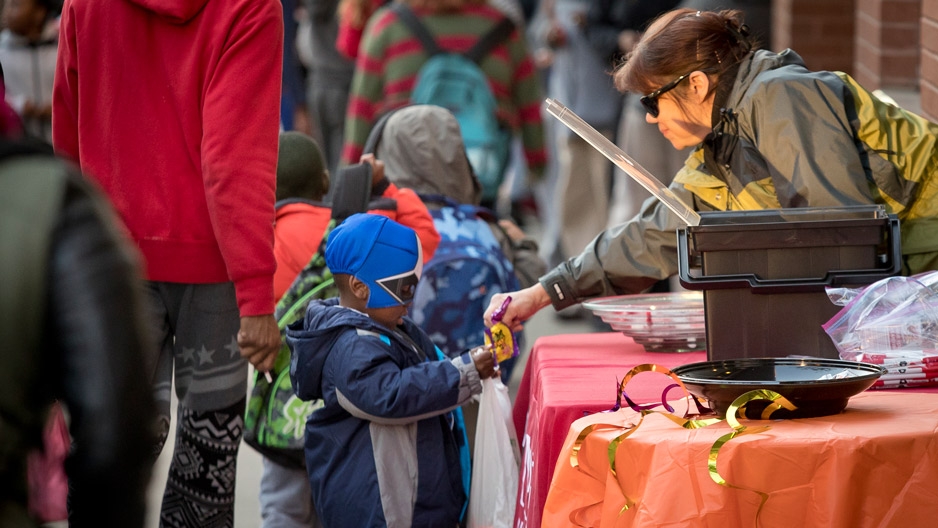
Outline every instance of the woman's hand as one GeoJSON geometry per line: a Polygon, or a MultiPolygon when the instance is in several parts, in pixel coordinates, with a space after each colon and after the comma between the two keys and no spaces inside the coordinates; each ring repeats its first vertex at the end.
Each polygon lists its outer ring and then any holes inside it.
{"type": "Polygon", "coordinates": [[[507,297],[511,296],[511,301],[505,310],[500,321],[510,328],[514,332],[522,330],[524,322],[540,310],[550,304],[550,297],[539,282],[532,286],[515,292],[494,294],[484,315],[485,323],[488,327],[493,325],[492,314],[501,307],[507,297]]]}

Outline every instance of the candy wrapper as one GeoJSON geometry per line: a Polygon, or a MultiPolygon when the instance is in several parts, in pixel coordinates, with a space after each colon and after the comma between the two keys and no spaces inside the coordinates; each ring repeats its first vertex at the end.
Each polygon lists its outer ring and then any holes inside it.
{"type": "Polygon", "coordinates": [[[501,322],[505,312],[511,301],[510,295],[497,310],[493,312],[492,317],[493,325],[485,330],[485,346],[491,345],[495,355],[496,362],[500,362],[505,361],[519,354],[519,347],[509,327],[501,322]]]}
{"type": "Polygon", "coordinates": [[[823,328],[832,339],[842,359],[883,365],[888,372],[874,384],[873,388],[923,387],[938,385],[938,272],[929,272],[910,277],[888,277],[865,288],[855,289],[840,288],[827,290],[833,302],[845,305],[823,328]]]}

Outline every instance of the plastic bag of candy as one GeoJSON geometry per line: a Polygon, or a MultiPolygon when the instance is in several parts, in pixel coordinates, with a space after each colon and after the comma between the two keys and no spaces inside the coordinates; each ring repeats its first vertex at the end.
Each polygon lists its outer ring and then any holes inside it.
{"type": "Polygon", "coordinates": [[[883,365],[888,370],[872,388],[885,388],[938,386],[938,272],[928,272],[910,277],[888,277],[864,288],[828,288],[828,295],[834,303],[844,307],[822,327],[832,339],[842,359],[883,365]]]}

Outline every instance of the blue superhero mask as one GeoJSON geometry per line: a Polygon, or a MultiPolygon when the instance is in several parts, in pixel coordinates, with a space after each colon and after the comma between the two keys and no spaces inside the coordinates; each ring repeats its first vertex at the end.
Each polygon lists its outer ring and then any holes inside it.
{"type": "Polygon", "coordinates": [[[332,231],[326,245],[325,261],[332,273],[352,275],[366,284],[370,291],[366,308],[384,308],[405,305],[412,300],[422,269],[422,253],[416,233],[411,229],[382,216],[367,214],[357,214],[351,216],[332,231]]]}

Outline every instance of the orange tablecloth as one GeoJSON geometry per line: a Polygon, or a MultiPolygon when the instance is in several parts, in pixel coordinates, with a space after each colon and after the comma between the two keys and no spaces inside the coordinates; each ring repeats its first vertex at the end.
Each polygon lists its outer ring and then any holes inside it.
{"type": "MultiPolygon", "coordinates": [[[[706,360],[705,352],[683,353],[647,353],[629,338],[615,331],[591,334],[569,334],[539,338],[533,345],[515,400],[513,411],[516,429],[522,441],[523,464],[515,520],[515,528],[540,527],[542,510],[558,456],[562,450],[564,439],[571,424],[586,414],[609,409],[614,405],[618,381],[634,366],[645,363],[654,363],[669,367],[706,360]]],[[[638,403],[660,401],[662,389],[671,382],[666,377],[645,372],[632,380],[627,388],[630,397],[638,403]]]]}
{"type": "Polygon", "coordinates": [[[621,441],[615,452],[617,475],[610,473],[607,446],[622,430],[594,431],[584,442],[578,456],[579,468],[571,467],[569,452],[580,431],[592,423],[633,424],[639,415],[630,409],[584,417],[571,426],[558,461],[543,515],[543,526],[651,527],[678,526],[725,528],[743,527],[774,528],[805,527],[829,528],[898,527],[904,528],[938,526],[938,393],[868,391],[852,398],[843,414],[801,420],[741,421],[746,426],[771,425],[768,431],[733,438],[718,452],[717,469],[729,484],[769,494],[757,520],[760,496],[753,491],[723,487],[712,480],[708,468],[708,456],[715,441],[732,430],[725,421],[701,429],[687,430],[657,414],[648,415],[633,434],[621,441]],[[620,514],[628,496],[635,506],[620,514]]]}

